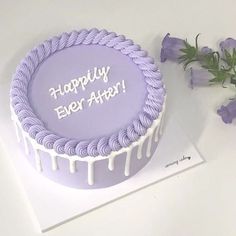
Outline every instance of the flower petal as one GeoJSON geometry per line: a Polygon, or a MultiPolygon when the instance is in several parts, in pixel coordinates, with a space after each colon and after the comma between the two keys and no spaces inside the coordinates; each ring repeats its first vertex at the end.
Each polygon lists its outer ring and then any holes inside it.
{"type": "Polygon", "coordinates": [[[205,55],[213,52],[214,51],[210,48],[206,46],[204,47],[202,47],[200,51],[201,54],[205,55]]]}
{"type": "Polygon", "coordinates": [[[189,77],[189,79],[190,87],[193,88],[197,86],[208,86],[210,83],[211,78],[212,80],[212,76],[207,70],[203,69],[199,69],[193,68],[191,67],[187,72],[187,77],[189,77]]]}
{"type": "Polygon", "coordinates": [[[225,39],[226,40],[220,42],[220,45],[221,51],[228,50],[226,51],[231,50],[233,50],[231,49],[236,48],[236,40],[232,38],[229,38],[225,39]]]}
{"type": "Polygon", "coordinates": [[[183,53],[179,50],[185,48],[184,40],[178,38],[170,37],[170,35],[169,33],[163,38],[162,43],[161,53],[160,56],[161,62],[166,62],[164,61],[169,60],[173,61],[178,62],[179,58],[183,53]]]}
{"type": "Polygon", "coordinates": [[[236,99],[229,102],[226,106],[222,105],[217,111],[217,114],[220,115],[224,123],[232,123],[233,119],[235,119],[236,117],[236,99]]]}

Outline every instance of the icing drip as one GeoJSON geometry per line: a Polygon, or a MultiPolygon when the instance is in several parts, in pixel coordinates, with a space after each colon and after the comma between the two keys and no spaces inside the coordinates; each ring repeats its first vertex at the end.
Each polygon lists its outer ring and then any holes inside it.
{"type": "Polygon", "coordinates": [[[39,150],[38,149],[34,149],[35,155],[35,159],[36,169],[39,173],[40,172],[42,171],[41,158],[40,160],[39,150]]]}
{"type": "Polygon", "coordinates": [[[56,155],[51,155],[52,171],[53,170],[54,171],[58,170],[57,157],[56,155]]]}
{"type": "Polygon", "coordinates": [[[13,121],[14,126],[17,139],[18,144],[20,141],[19,129],[17,124],[15,124],[17,123],[13,121]]]}
{"type": "Polygon", "coordinates": [[[94,161],[88,161],[88,183],[89,185],[93,185],[94,183],[94,161]]]}
{"type": "Polygon", "coordinates": [[[157,126],[154,134],[155,136],[155,142],[158,142],[159,138],[159,130],[160,124],[157,125],[159,126],[157,126]]]}
{"type": "Polygon", "coordinates": [[[111,154],[108,160],[109,160],[108,163],[108,169],[111,171],[115,170],[114,169],[114,162],[116,155],[115,154],[111,154]]]}
{"type": "Polygon", "coordinates": [[[70,173],[75,173],[76,171],[76,164],[75,160],[71,160],[71,158],[69,161],[70,173]]]}
{"type": "Polygon", "coordinates": [[[140,139],[138,146],[137,155],[137,159],[141,159],[142,157],[142,150],[145,138],[144,137],[143,135],[140,139]]]}
{"type": "Polygon", "coordinates": [[[23,138],[25,151],[26,155],[30,154],[29,153],[29,149],[27,139],[25,134],[23,134],[23,138]]]}
{"type": "Polygon", "coordinates": [[[127,149],[126,154],[125,170],[124,174],[126,175],[124,176],[129,176],[130,174],[130,162],[132,149],[127,149]]]}
{"type": "MultiPolygon", "coordinates": [[[[163,125],[164,121],[163,123],[163,116],[160,122],[160,126],[159,135],[161,136],[163,133],[164,123],[163,125]]],[[[162,114],[161,114],[162,116],[164,115],[162,114]]]]}
{"type": "Polygon", "coordinates": [[[150,133],[148,137],[147,136],[148,142],[146,152],[146,157],[148,157],[148,159],[151,155],[151,151],[152,141],[153,134],[150,132],[148,133],[150,133]]]}

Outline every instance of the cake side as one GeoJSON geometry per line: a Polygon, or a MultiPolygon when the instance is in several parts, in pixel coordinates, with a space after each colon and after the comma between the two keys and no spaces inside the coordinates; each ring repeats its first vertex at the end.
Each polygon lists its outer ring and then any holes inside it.
{"type": "Polygon", "coordinates": [[[115,151],[106,156],[90,157],[83,158],[76,155],[74,156],[70,156],[66,154],[58,154],[52,149],[47,149],[43,146],[38,144],[35,140],[31,138],[27,132],[23,130],[19,121],[11,107],[12,119],[15,129],[18,142],[22,144],[23,150],[32,166],[39,172],[40,172],[45,176],[56,182],[70,187],[87,189],[108,187],[121,182],[129,178],[134,175],[144,167],[150,160],[156,149],[162,133],[165,107],[165,101],[164,103],[163,109],[160,114],[159,118],[154,121],[152,126],[148,130],[146,134],[141,137],[138,141],[132,143],[129,147],[123,148],[118,151],[115,151]]]}

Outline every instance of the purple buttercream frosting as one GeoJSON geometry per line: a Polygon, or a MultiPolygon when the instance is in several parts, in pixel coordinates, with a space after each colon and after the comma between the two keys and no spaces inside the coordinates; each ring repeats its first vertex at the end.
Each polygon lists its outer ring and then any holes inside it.
{"type": "Polygon", "coordinates": [[[164,100],[165,90],[162,79],[161,73],[155,64],[153,59],[147,56],[146,52],[141,50],[140,46],[135,44],[130,40],[121,35],[116,35],[115,33],[104,30],[93,29],[89,30],[84,29],[78,32],[74,31],[70,33],[64,33],[57,37],[47,40],[31,51],[27,55],[22,61],[18,67],[13,77],[10,94],[11,100],[11,104],[24,130],[34,139],[40,144],[49,149],[54,149],[58,154],[77,155],[81,157],[102,155],[103,156],[109,155],[113,151],[117,151],[123,147],[127,147],[133,142],[138,140],[140,136],[144,135],[155,119],[157,119],[162,109],[164,100]],[[130,123],[123,127],[119,130],[109,135],[82,140],[65,136],[48,128],[44,121],[35,111],[29,99],[29,94],[30,84],[40,66],[49,58],[55,54],[79,45],[93,45],[104,46],[112,49],[128,57],[139,69],[144,77],[146,88],[146,97],[143,102],[143,106],[130,123]]]}

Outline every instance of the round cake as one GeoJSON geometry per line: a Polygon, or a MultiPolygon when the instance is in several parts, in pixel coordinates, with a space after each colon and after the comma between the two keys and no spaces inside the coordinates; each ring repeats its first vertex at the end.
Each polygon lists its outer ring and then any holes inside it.
{"type": "Polygon", "coordinates": [[[118,35],[114,33],[96,29],[84,30],[65,33],[47,40],[29,52],[17,68],[12,80],[10,95],[12,120],[15,126],[18,140],[23,144],[27,158],[34,167],[45,176],[56,182],[70,187],[87,189],[108,187],[119,183],[134,175],[146,165],[155,151],[161,132],[162,120],[165,104],[165,90],[160,72],[153,60],[140,47],[122,35],[118,35]]]}

